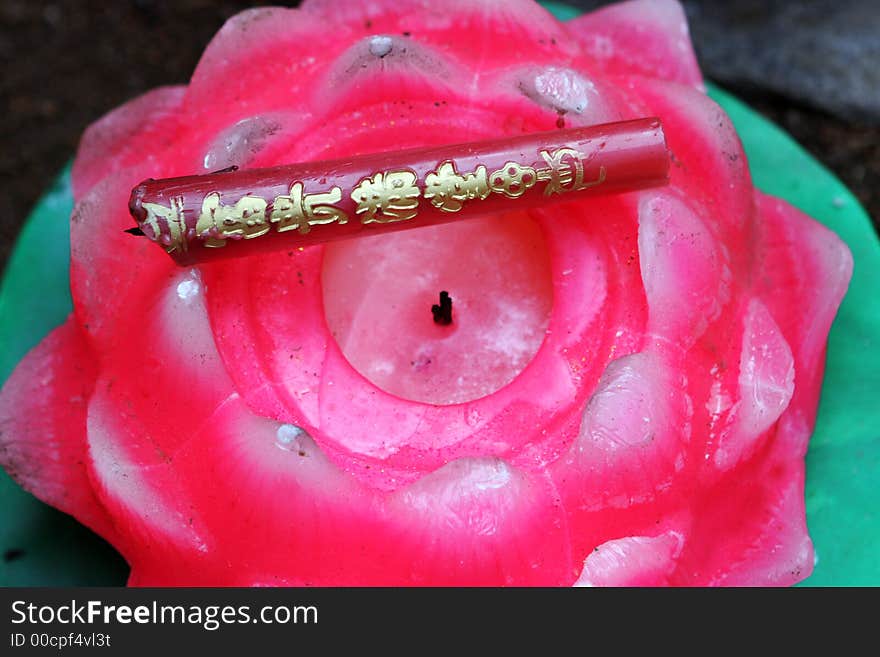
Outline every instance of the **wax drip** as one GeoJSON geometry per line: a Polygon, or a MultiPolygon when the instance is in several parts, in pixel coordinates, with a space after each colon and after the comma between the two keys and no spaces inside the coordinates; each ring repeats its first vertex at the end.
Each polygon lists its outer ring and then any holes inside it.
{"type": "Polygon", "coordinates": [[[443,325],[450,325],[452,322],[452,300],[448,292],[444,290],[439,293],[440,304],[434,304],[431,309],[433,316],[433,320],[436,324],[443,325]]]}

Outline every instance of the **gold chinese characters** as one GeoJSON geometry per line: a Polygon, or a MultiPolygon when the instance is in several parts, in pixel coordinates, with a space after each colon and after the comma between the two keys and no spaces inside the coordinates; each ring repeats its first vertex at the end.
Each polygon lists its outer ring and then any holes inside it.
{"type": "Polygon", "coordinates": [[[433,205],[444,212],[457,212],[463,207],[463,203],[468,200],[478,199],[483,200],[489,196],[490,192],[486,167],[482,165],[478,166],[473,172],[462,175],[457,172],[454,163],[450,161],[445,161],[435,171],[428,173],[425,179],[425,186],[424,197],[430,200],[433,205]]]}
{"type": "MultiPolygon", "coordinates": [[[[485,164],[478,164],[472,171],[460,172],[453,160],[445,160],[425,175],[424,182],[420,187],[418,174],[407,168],[375,172],[360,179],[349,194],[354,213],[364,225],[409,221],[418,216],[420,199],[424,198],[438,211],[457,214],[468,202],[483,201],[495,193],[516,200],[541,182],[547,182],[542,193],[546,196],[568,193],[602,184],[606,176],[605,166],[600,166],[596,180],[585,181],[584,154],[573,148],[564,147],[553,150],[540,150],[539,154],[545,165],[538,168],[508,159],[501,168],[490,172],[485,164]]],[[[146,216],[142,224],[170,252],[187,249],[188,240],[198,236],[208,248],[225,247],[229,239],[252,239],[268,234],[274,226],[276,232],[296,231],[301,234],[308,234],[314,226],[349,222],[349,213],[339,206],[344,197],[343,189],[337,185],[316,193],[305,193],[303,181],[291,183],[288,193],[276,196],[272,201],[257,195],[247,194],[230,204],[224,204],[219,192],[213,191],[204,195],[194,228],[186,228],[182,197],[171,197],[168,206],[156,203],[143,203],[146,216]]]]}
{"type": "Polygon", "coordinates": [[[341,200],[343,191],[336,185],[326,193],[309,194],[303,195],[303,185],[300,181],[291,186],[289,195],[276,197],[272,204],[272,210],[269,221],[277,226],[278,233],[290,230],[297,230],[302,234],[308,233],[312,226],[337,222],[341,224],[347,223],[348,217],[346,213],[333,205],[341,200]]]}
{"type": "Polygon", "coordinates": [[[352,193],[351,198],[357,205],[356,214],[364,214],[361,220],[363,224],[378,223],[389,223],[410,220],[417,215],[418,199],[420,195],[420,188],[416,185],[417,175],[410,170],[396,170],[377,174],[362,179],[352,193]]]}
{"type": "Polygon", "coordinates": [[[598,178],[593,181],[584,182],[584,171],[583,154],[573,148],[559,148],[552,152],[545,150],[539,151],[548,166],[537,171],[538,180],[550,181],[544,191],[545,196],[549,196],[555,193],[562,193],[581,190],[596,186],[604,182],[606,178],[606,168],[600,165],[598,178]]]}

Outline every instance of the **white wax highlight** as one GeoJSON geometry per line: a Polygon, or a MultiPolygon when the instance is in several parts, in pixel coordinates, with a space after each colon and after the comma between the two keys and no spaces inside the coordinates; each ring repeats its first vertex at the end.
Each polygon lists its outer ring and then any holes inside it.
{"type": "Polygon", "coordinates": [[[536,222],[523,212],[332,243],[326,247],[322,279],[326,320],[344,355],[355,369],[381,389],[402,398],[441,405],[466,402],[491,394],[511,382],[532,361],[544,338],[552,305],[551,269],[543,236],[536,222]],[[448,291],[453,301],[453,324],[447,327],[434,323],[431,306],[439,303],[440,290],[448,291]]]}

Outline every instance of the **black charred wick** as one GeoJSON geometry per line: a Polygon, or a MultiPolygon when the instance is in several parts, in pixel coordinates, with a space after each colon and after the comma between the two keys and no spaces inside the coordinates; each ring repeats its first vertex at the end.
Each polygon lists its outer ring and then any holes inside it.
{"type": "Polygon", "coordinates": [[[433,322],[439,325],[450,325],[452,322],[452,300],[447,291],[441,291],[439,295],[440,303],[432,305],[433,322]]]}
{"type": "Polygon", "coordinates": [[[144,236],[145,234],[140,227],[131,227],[133,228],[125,229],[124,232],[126,233],[137,236],[144,236]]]}

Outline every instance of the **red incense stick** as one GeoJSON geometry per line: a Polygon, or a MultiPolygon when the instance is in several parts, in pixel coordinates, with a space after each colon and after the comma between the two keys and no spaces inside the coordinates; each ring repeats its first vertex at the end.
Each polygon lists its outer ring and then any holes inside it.
{"type": "Polygon", "coordinates": [[[649,118],[479,142],[368,155],[342,160],[303,163],[263,169],[231,170],[210,174],[141,182],[132,192],[130,210],[142,233],[164,247],[178,264],[188,265],[214,258],[246,255],[265,250],[280,250],[359,235],[438,224],[491,213],[514,211],[589,195],[624,192],[667,183],[669,158],[660,119],[649,118]]]}

